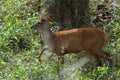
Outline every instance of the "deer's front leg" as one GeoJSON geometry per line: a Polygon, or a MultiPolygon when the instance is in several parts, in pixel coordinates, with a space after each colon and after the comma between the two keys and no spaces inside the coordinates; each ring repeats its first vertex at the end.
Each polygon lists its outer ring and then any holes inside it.
{"type": "Polygon", "coordinates": [[[37,58],[41,58],[42,55],[45,50],[47,50],[46,46],[45,48],[42,49],[42,50],[37,57],[37,58]]]}

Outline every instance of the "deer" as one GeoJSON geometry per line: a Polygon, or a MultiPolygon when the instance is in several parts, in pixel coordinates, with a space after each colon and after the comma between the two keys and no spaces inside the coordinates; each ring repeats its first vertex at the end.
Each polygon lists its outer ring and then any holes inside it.
{"type": "Polygon", "coordinates": [[[95,58],[97,63],[95,63],[99,66],[103,65],[102,64],[101,60],[99,59],[102,58],[109,62],[109,65],[112,65],[112,59],[109,53],[108,53],[104,51],[103,50],[104,45],[108,42],[108,36],[106,32],[100,29],[91,27],[76,28],[68,30],[59,31],[53,32],[50,30],[51,25],[50,24],[50,17],[46,15],[45,15],[43,16],[42,16],[40,20],[35,24],[31,26],[31,29],[34,30],[41,30],[42,34],[42,37],[45,47],[44,47],[39,55],[39,59],[41,57],[43,53],[46,49],[53,53],[54,53],[58,56],[58,60],[61,60],[61,63],[64,63],[64,58],[62,57],[66,54],[75,53],[73,54],[79,53],[84,50],[94,57],[95,58]]]}

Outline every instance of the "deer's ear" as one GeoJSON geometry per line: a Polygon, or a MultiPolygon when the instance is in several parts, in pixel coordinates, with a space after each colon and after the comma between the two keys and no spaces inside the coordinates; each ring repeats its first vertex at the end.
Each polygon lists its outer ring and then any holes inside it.
{"type": "Polygon", "coordinates": [[[51,19],[49,14],[44,14],[41,16],[41,20],[44,21],[50,21],[51,19]]]}

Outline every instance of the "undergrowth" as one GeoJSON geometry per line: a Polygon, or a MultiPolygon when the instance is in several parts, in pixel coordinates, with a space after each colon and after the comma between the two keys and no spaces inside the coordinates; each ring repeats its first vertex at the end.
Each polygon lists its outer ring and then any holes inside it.
{"type": "MultiPolygon", "coordinates": [[[[49,56],[53,53],[46,51],[44,55],[42,57],[40,62],[36,57],[41,50],[43,45],[39,43],[41,43],[40,32],[37,32],[33,33],[33,32],[30,28],[30,26],[36,22],[39,18],[40,14],[40,11],[37,11],[37,9],[36,5],[42,5],[37,3],[37,0],[31,1],[33,0],[1,0],[0,3],[0,11],[1,9],[0,16],[0,80],[58,80],[58,76],[57,71],[58,65],[57,56],[54,54],[48,61],[49,56]]],[[[104,60],[103,63],[104,64],[102,67],[98,67],[94,64],[94,60],[88,61],[87,64],[80,66],[80,63],[77,63],[82,59],[77,59],[76,60],[77,56],[73,54],[65,56],[66,62],[65,67],[60,71],[63,71],[64,77],[65,80],[119,80],[120,78],[120,53],[120,25],[120,10],[115,10],[115,13],[117,17],[117,19],[113,19],[106,28],[106,32],[109,34],[110,38],[109,43],[105,46],[104,50],[108,51],[112,56],[114,63],[113,67],[108,67],[107,63],[104,60]],[[64,73],[68,72],[67,73],[67,74],[64,73]]]]}

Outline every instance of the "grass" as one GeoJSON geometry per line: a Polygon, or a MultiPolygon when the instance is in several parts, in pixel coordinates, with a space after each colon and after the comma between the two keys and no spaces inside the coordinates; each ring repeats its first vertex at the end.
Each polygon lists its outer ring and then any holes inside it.
{"type": "MultiPolygon", "coordinates": [[[[36,22],[39,18],[38,15],[39,17],[40,11],[39,13],[34,5],[35,3],[36,5],[37,0],[31,1],[33,0],[6,0],[8,1],[1,0],[0,3],[0,11],[1,9],[0,16],[0,80],[58,80],[57,68],[58,66],[57,60],[57,56],[55,55],[54,54],[50,60],[48,60],[49,55],[53,54],[47,51],[45,53],[42,57],[41,62],[36,58],[37,54],[39,53],[42,48],[42,46],[40,43],[40,39],[39,32],[33,33],[30,28],[30,26],[36,22]]],[[[71,61],[66,64],[65,65],[64,71],[66,72],[67,71],[69,75],[68,78],[66,74],[64,76],[65,80],[75,80],[73,79],[80,80],[119,80],[120,78],[120,51],[120,40],[119,38],[120,34],[120,30],[119,26],[120,26],[119,20],[120,16],[120,11],[116,9],[116,14],[118,19],[113,19],[113,20],[106,29],[107,33],[110,35],[110,42],[106,45],[105,50],[111,53],[112,57],[114,61],[114,65],[112,68],[108,67],[106,62],[104,61],[103,60],[104,65],[101,67],[96,67],[93,60],[92,60],[87,64],[85,66],[75,67],[73,66],[79,66],[79,64],[73,64],[78,62],[80,60],[76,59],[76,55],[67,55],[65,56],[66,60],[71,61]]]]}

